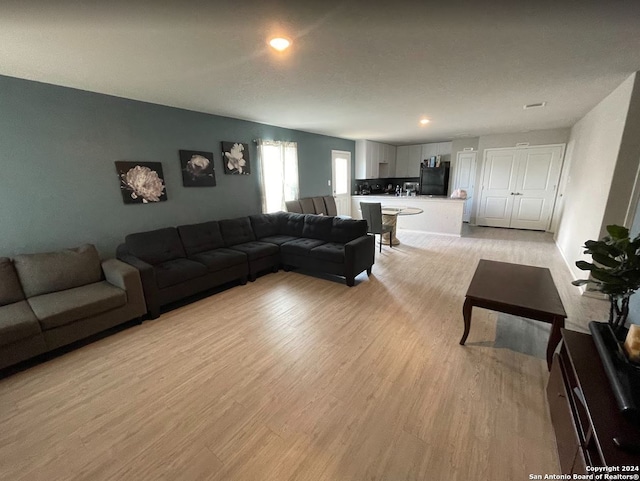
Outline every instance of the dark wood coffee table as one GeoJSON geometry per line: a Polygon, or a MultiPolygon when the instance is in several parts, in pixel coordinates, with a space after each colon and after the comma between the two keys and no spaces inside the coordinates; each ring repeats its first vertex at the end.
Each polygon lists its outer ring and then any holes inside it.
{"type": "Polygon", "coordinates": [[[566,315],[563,305],[548,268],[536,267],[481,259],[467,292],[463,308],[464,332],[459,344],[464,345],[470,331],[472,309],[474,306],[549,323],[552,325],[546,353],[548,367],[550,370],[553,354],[561,338],[561,330],[564,326],[566,315]]]}

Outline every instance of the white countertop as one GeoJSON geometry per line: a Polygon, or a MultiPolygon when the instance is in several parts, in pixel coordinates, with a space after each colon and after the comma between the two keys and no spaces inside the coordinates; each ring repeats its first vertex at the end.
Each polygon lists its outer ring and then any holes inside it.
{"type": "Polygon", "coordinates": [[[383,201],[400,200],[407,203],[416,201],[421,202],[445,201],[458,202],[464,202],[464,199],[452,199],[448,197],[444,196],[430,196],[426,195],[418,196],[399,196],[383,194],[378,195],[353,195],[352,197],[360,199],[370,199],[383,202],[383,201]]]}

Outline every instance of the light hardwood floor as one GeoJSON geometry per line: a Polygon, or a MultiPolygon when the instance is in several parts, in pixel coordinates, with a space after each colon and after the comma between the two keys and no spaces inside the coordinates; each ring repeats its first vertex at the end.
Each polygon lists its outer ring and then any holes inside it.
{"type": "Polygon", "coordinates": [[[359,276],[356,287],[295,272],[271,274],[178,309],[0,381],[0,479],[5,480],[390,480],[526,480],[530,473],[557,473],[559,467],[544,393],[548,374],[544,360],[493,346],[497,314],[476,308],[466,347],[458,346],[463,328],[461,312],[464,294],[480,258],[550,267],[569,316],[568,328],[585,329],[588,319],[606,319],[606,303],[580,296],[549,234],[473,227],[464,238],[456,238],[399,231],[401,245],[377,254],[372,277],[359,276]]]}

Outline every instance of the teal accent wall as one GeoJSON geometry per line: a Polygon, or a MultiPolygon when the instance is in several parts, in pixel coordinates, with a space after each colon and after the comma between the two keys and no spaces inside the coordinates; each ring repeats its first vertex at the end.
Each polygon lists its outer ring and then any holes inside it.
{"type": "Polygon", "coordinates": [[[255,138],[298,142],[300,197],[331,194],[327,181],[331,178],[331,149],[349,151],[355,159],[354,141],[250,122],[3,76],[0,76],[0,256],[46,251],[88,243],[95,244],[103,257],[112,257],[126,234],[164,227],[260,213],[259,170],[255,138]],[[144,205],[125,205],[122,200],[114,160],[162,162],[169,201],[144,205]],[[178,150],[213,151],[217,187],[183,188],[178,150]],[[225,175],[221,155],[221,141],[249,143],[252,174],[247,176],[225,175]]]}

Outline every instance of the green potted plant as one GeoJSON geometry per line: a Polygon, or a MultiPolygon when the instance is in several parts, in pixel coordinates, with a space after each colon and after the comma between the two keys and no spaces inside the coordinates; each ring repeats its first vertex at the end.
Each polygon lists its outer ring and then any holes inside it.
{"type": "Polygon", "coordinates": [[[624,336],[624,328],[629,312],[629,298],[640,286],[640,235],[631,240],[627,228],[616,225],[608,225],[607,229],[608,235],[597,241],[589,240],[585,242],[585,254],[590,254],[594,262],[577,261],[576,265],[579,269],[590,272],[590,279],[574,280],[572,284],[578,286],[588,284],[594,285],[596,289],[608,296],[610,303],[609,325],[618,339],[624,336]]]}

